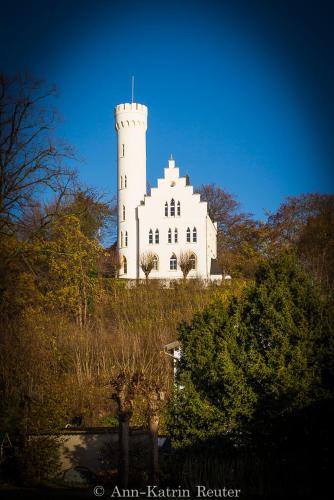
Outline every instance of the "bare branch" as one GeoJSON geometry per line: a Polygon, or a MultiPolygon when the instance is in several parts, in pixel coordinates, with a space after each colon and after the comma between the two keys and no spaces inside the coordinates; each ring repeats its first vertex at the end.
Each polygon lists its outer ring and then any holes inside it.
{"type": "Polygon", "coordinates": [[[74,178],[73,171],[63,165],[64,160],[75,160],[74,153],[68,145],[56,142],[51,135],[55,127],[55,112],[50,106],[50,98],[54,96],[56,90],[52,87],[47,87],[44,83],[26,76],[22,77],[18,76],[9,78],[1,74],[0,79],[0,233],[9,234],[15,231],[18,223],[23,217],[28,207],[36,205],[36,201],[46,192],[51,190],[55,193],[60,193],[62,199],[65,190],[74,178]]]}
{"type": "Polygon", "coordinates": [[[179,265],[181,270],[183,274],[183,278],[186,279],[189,273],[193,268],[194,270],[195,262],[195,258],[194,254],[190,251],[186,251],[188,252],[181,252],[178,259],[179,265]]]}
{"type": "Polygon", "coordinates": [[[156,260],[156,258],[155,254],[151,252],[146,252],[148,253],[143,253],[140,257],[140,264],[141,268],[145,275],[146,280],[148,279],[149,275],[154,268],[156,260]]]}

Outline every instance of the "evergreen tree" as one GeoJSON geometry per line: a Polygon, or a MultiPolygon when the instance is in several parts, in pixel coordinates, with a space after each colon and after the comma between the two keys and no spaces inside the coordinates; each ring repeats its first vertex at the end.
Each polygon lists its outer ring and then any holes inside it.
{"type": "Polygon", "coordinates": [[[173,410],[173,423],[171,429],[175,444],[190,445],[218,435],[249,436],[256,431],[262,433],[267,432],[273,419],[305,407],[314,402],[331,396],[329,387],[333,372],[331,362],[333,350],[333,322],[329,307],[324,302],[318,290],[300,268],[291,254],[284,254],[263,264],[257,271],[255,283],[247,288],[240,299],[234,299],[227,305],[217,302],[195,316],[191,324],[180,324],[179,337],[182,344],[183,352],[173,410]]]}

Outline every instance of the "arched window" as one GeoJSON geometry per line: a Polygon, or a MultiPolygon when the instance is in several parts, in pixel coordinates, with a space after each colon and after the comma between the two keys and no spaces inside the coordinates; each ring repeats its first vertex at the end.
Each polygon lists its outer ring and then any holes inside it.
{"type": "Polygon", "coordinates": [[[123,176],[121,176],[120,179],[120,187],[122,190],[123,186],[123,176]]]}
{"type": "Polygon", "coordinates": [[[120,241],[121,239],[120,243],[120,246],[123,247],[123,232],[121,231],[120,236],[120,241]]]}
{"type": "Polygon", "coordinates": [[[173,253],[171,257],[170,258],[170,270],[177,270],[177,258],[175,254],[173,253]]]}
{"type": "Polygon", "coordinates": [[[122,213],[123,221],[125,221],[125,217],[126,213],[125,209],[125,205],[123,205],[122,209],[122,213]]]}
{"type": "Polygon", "coordinates": [[[170,216],[175,216],[175,201],[176,200],[172,199],[170,205],[170,216]]]}
{"type": "Polygon", "coordinates": [[[171,228],[169,228],[168,233],[168,243],[172,243],[172,232],[171,228]]]}
{"type": "Polygon", "coordinates": [[[151,228],[149,231],[149,244],[153,244],[153,232],[151,228]]]}
{"type": "Polygon", "coordinates": [[[186,233],[186,240],[187,242],[191,242],[191,232],[189,227],[188,226],[186,233]]]}
{"type": "Polygon", "coordinates": [[[179,202],[178,200],[177,205],[177,216],[180,216],[181,214],[180,200],[179,202]]]}
{"type": "Polygon", "coordinates": [[[156,229],[155,234],[155,243],[158,244],[159,244],[159,231],[160,230],[156,229]]]}
{"type": "Polygon", "coordinates": [[[189,261],[191,265],[191,269],[194,269],[195,271],[196,267],[196,258],[195,254],[191,254],[189,261]]]}
{"type": "Polygon", "coordinates": [[[126,156],[125,155],[125,146],[126,145],[122,144],[122,157],[126,156]]]}
{"type": "Polygon", "coordinates": [[[178,230],[179,229],[175,228],[174,233],[174,242],[177,243],[178,243],[178,230]]]}
{"type": "Polygon", "coordinates": [[[123,273],[126,274],[127,274],[127,261],[126,257],[123,257],[123,273]]]}
{"type": "Polygon", "coordinates": [[[154,270],[158,271],[159,267],[159,260],[157,255],[154,255],[153,260],[153,270],[154,270]]]}
{"type": "Polygon", "coordinates": [[[125,247],[129,246],[128,245],[128,233],[126,230],[125,235],[125,247]]]}
{"type": "Polygon", "coordinates": [[[197,242],[197,230],[195,226],[193,229],[193,242],[197,242]]]}
{"type": "Polygon", "coordinates": [[[124,186],[126,189],[127,185],[127,177],[125,174],[124,179],[124,186]]]}
{"type": "Polygon", "coordinates": [[[165,206],[165,216],[168,217],[168,204],[166,201],[165,206]]]}

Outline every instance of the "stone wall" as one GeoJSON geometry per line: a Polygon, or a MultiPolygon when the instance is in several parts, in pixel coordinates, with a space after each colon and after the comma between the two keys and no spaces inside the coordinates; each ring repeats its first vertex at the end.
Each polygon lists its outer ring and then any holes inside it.
{"type": "MultiPolygon", "coordinates": [[[[95,473],[100,473],[106,468],[116,468],[118,463],[118,429],[90,429],[88,430],[70,430],[60,433],[56,436],[59,441],[60,447],[61,473],[77,467],[84,467],[95,473]]],[[[139,447],[147,449],[150,443],[148,430],[131,430],[129,438],[129,449],[130,453],[139,447]]],[[[29,436],[33,439],[38,439],[40,436],[29,436]]]]}

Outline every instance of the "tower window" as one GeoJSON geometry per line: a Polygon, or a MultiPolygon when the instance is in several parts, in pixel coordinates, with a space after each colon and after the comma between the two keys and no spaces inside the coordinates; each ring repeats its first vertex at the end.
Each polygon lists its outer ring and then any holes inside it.
{"type": "Polygon", "coordinates": [[[126,230],[125,235],[125,247],[129,246],[128,245],[128,233],[126,230]]]}
{"type": "Polygon", "coordinates": [[[170,205],[170,216],[173,216],[171,217],[175,216],[175,201],[176,200],[172,199],[170,205]]]}
{"type": "Polygon", "coordinates": [[[124,188],[123,187],[123,176],[121,176],[120,179],[120,189],[124,188]]]}
{"type": "Polygon", "coordinates": [[[124,186],[126,189],[127,185],[127,177],[125,174],[124,179],[124,186]]]}
{"type": "Polygon", "coordinates": [[[196,258],[195,254],[193,254],[191,255],[189,260],[191,265],[191,269],[194,269],[195,271],[196,267],[196,258]]]}
{"type": "Polygon", "coordinates": [[[165,206],[165,216],[168,217],[168,204],[166,201],[165,206]]]}
{"type": "Polygon", "coordinates": [[[177,270],[177,258],[175,254],[173,253],[171,257],[170,258],[170,270],[177,270]]]}
{"type": "Polygon", "coordinates": [[[127,274],[127,261],[126,257],[123,257],[123,273],[126,274],[127,274]]]}
{"type": "Polygon", "coordinates": [[[120,237],[120,246],[123,247],[123,233],[121,230],[120,237]]]}
{"type": "Polygon", "coordinates": [[[151,228],[149,231],[149,244],[153,244],[153,232],[151,228]]]}
{"type": "Polygon", "coordinates": [[[158,255],[154,255],[153,260],[153,270],[154,270],[158,271],[159,267],[159,260],[157,256],[158,255]]]}
{"type": "Polygon", "coordinates": [[[122,144],[122,157],[126,156],[125,155],[125,144],[122,144]]]}
{"type": "Polygon", "coordinates": [[[177,243],[178,243],[178,230],[179,229],[175,228],[174,233],[174,242],[177,243]]]}
{"type": "Polygon", "coordinates": [[[159,244],[159,231],[160,230],[156,229],[155,234],[155,243],[158,244],[159,244]]]}
{"type": "Polygon", "coordinates": [[[180,200],[179,202],[178,200],[177,207],[177,216],[180,216],[181,214],[180,200]]]}
{"type": "Polygon", "coordinates": [[[126,213],[125,209],[125,205],[123,205],[122,208],[122,215],[123,221],[125,221],[125,217],[126,213]]]}
{"type": "Polygon", "coordinates": [[[187,242],[191,242],[191,232],[189,227],[188,226],[186,233],[186,240],[187,242]]]}
{"type": "Polygon", "coordinates": [[[172,243],[172,232],[171,228],[169,228],[168,233],[168,243],[172,243]]]}
{"type": "Polygon", "coordinates": [[[197,230],[195,226],[193,229],[193,242],[197,242],[197,230]]]}

